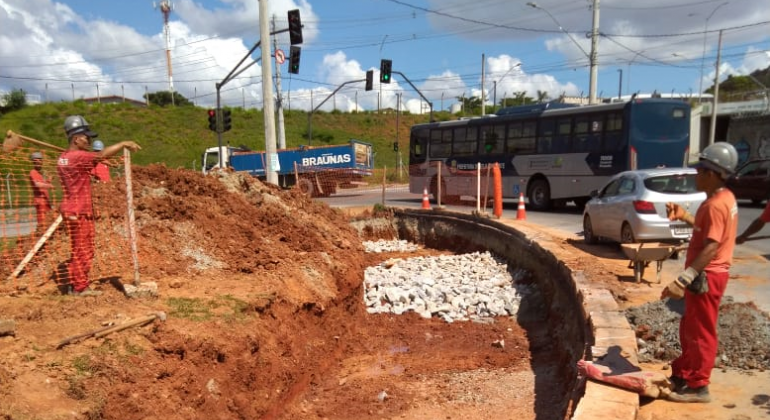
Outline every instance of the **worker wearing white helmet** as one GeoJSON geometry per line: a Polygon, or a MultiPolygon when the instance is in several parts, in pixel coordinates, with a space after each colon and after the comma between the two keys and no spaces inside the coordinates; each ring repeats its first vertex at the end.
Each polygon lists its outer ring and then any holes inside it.
{"type": "Polygon", "coordinates": [[[68,277],[73,295],[84,296],[99,294],[89,289],[90,281],[89,276],[95,251],[94,241],[95,231],[91,181],[91,171],[100,161],[115,155],[125,149],[136,151],[142,148],[134,141],[125,141],[114,144],[99,151],[91,151],[91,142],[96,136],[83,116],[76,115],[65,118],[64,129],[70,145],[58,158],[57,170],[63,187],[63,198],[60,209],[65,222],[71,243],[71,256],[68,266],[68,277]]]}
{"type": "Polygon", "coordinates": [[[671,381],[675,387],[668,399],[678,402],[710,402],[708,386],[717,354],[718,341],[717,332],[717,321],[720,302],[728,282],[738,224],[738,206],[734,195],[725,185],[725,181],[734,171],[738,161],[738,153],[730,143],[718,142],[704,149],[697,164],[696,188],[706,193],[707,198],[700,206],[694,216],[675,203],[667,203],[666,207],[670,221],[682,221],[693,226],[693,234],[688,246],[685,262],[685,270],[663,290],[661,298],[685,299],[685,311],[680,323],[680,343],[682,350],[681,355],[673,361],[671,381]]]}
{"type": "MultiPolygon", "coordinates": [[[[106,183],[111,180],[110,172],[108,166],[104,162],[100,161],[94,167],[91,172],[92,177],[98,182],[106,183]]],[[[104,143],[99,140],[94,140],[92,147],[93,152],[100,152],[104,150],[104,143]]]]}
{"type": "Polygon", "coordinates": [[[29,176],[33,194],[33,205],[36,211],[36,216],[37,224],[36,231],[38,234],[48,228],[48,218],[51,213],[52,209],[50,198],[50,191],[53,187],[53,185],[43,172],[43,159],[44,157],[42,152],[37,151],[30,154],[30,159],[33,164],[33,169],[30,171],[29,176]]]}

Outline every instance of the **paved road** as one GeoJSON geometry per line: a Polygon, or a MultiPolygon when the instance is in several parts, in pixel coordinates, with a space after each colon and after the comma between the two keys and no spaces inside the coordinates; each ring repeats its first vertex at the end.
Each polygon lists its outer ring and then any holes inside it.
{"type": "MultiPolygon", "coordinates": [[[[762,311],[770,312],[770,239],[761,239],[737,246],[734,255],[734,264],[731,270],[733,280],[729,284],[726,294],[733,297],[737,301],[754,301],[762,311]]],[[[526,211],[527,221],[536,224],[563,231],[567,237],[582,238],[582,212],[573,205],[557,211],[544,212],[526,211]]],[[[349,190],[321,200],[334,207],[367,207],[383,201],[382,189],[373,189],[366,190],[349,190]]],[[[395,188],[385,192],[385,205],[395,207],[420,208],[422,204],[422,196],[408,193],[404,188],[395,188]]],[[[748,202],[739,202],[739,232],[742,232],[764,209],[758,206],[753,206],[748,202]]],[[[513,201],[505,202],[502,219],[516,219],[517,203],[513,201]]],[[[676,272],[681,268],[682,260],[667,260],[664,264],[664,272],[676,272]]],[[[477,209],[471,201],[468,206],[446,206],[450,210],[470,213],[477,209]]],[[[758,235],[770,235],[770,226],[766,226],[758,235]]],[[[624,258],[622,252],[618,249],[618,258],[624,258]]],[[[606,247],[617,247],[613,243],[606,247]]],[[[492,209],[487,209],[490,214],[492,209]]]]}

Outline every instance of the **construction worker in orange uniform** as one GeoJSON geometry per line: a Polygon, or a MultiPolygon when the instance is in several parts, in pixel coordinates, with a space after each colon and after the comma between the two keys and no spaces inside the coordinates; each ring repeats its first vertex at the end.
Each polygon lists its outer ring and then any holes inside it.
{"type": "Polygon", "coordinates": [[[52,183],[45,177],[42,171],[43,159],[43,153],[38,151],[31,154],[30,157],[33,164],[33,169],[29,172],[30,180],[33,192],[33,205],[36,211],[37,226],[35,231],[39,232],[47,227],[48,216],[52,209],[50,198],[50,189],[54,187],[52,183]]]}
{"type": "Polygon", "coordinates": [[[730,143],[719,142],[705,148],[700,155],[697,165],[696,188],[706,193],[707,198],[700,206],[694,216],[675,203],[667,203],[666,208],[670,220],[681,220],[693,226],[693,234],[688,246],[684,271],[662,291],[661,298],[685,299],[685,311],[680,323],[679,335],[682,354],[672,362],[672,375],[670,379],[675,388],[667,399],[677,402],[705,403],[711,400],[708,388],[718,349],[717,320],[721,299],[727,286],[734,248],[738,222],[738,206],[734,195],[725,185],[725,181],[734,171],[738,161],[737,151],[730,143]]]}

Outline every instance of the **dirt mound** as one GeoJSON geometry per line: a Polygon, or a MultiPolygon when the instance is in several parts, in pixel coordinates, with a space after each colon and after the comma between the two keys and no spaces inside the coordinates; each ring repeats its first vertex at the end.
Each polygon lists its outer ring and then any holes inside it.
{"type": "MultiPolygon", "coordinates": [[[[19,280],[30,286],[20,291],[5,284],[0,297],[3,318],[16,321],[15,337],[0,337],[0,417],[48,419],[70,417],[96,419],[303,418],[438,418],[450,409],[462,418],[536,417],[555,418],[566,409],[561,397],[570,391],[560,388],[545,320],[534,319],[528,330],[507,318],[493,324],[452,324],[410,316],[366,316],[361,289],[364,269],[395,255],[365,253],[359,235],[342,213],[293,191],[285,191],[246,176],[228,173],[205,177],[196,173],[156,165],[133,168],[133,189],[141,280],[158,282],[160,298],[125,299],[119,285],[132,281],[133,267],[125,220],[125,186],[121,179],[96,187],[97,219],[97,253],[92,277],[102,297],[62,297],[49,277],[62,282],[62,265],[69,251],[66,234],[57,232],[19,280]],[[56,350],[57,344],[64,338],[163,310],[169,319],[95,339],[89,337],[56,350]]],[[[421,250],[414,255],[440,254],[432,250],[421,250]]]]}
{"type": "MultiPolygon", "coordinates": [[[[747,370],[751,369],[770,370],[770,319],[767,314],[761,311],[752,303],[734,303],[729,297],[725,297],[720,307],[717,329],[719,340],[717,367],[721,366],[747,370]]],[[[667,300],[653,302],[626,310],[626,315],[635,330],[640,345],[639,358],[640,362],[673,361],[681,352],[679,341],[679,322],[684,311],[684,301],[667,300]]]]}

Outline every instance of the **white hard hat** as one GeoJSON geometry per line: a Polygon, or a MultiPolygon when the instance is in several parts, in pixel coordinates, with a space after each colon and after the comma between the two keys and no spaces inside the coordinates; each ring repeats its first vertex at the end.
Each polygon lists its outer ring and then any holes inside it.
{"type": "Polygon", "coordinates": [[[92,144],[92,147],[93,151],[102,151],[104,148],[104,144],[103,142],[99,140],[95,140],[92,144]]]}
{"type": "Polygon", "coordinates": [[[31,153],[30,158],[31,160],[42,159],[43,159],[43,155],[40,151],[31,153]]]}
{"type": "Polygon", "coordinates": [[[724,178],[728,177],[734,172],[738,162],[738,152],[732,144],[725,142],[717,142],[705,148],[699,155],[699,161],[694,167],[701,167],[712,170],[718,173],[724,178]]]}
{"type": "Polygon", "coordinates": [[[87,136],[92,138],[97,136],[97,133],[91,131],[89,127],[88,123],[85,118],[79,115],[73,115],[75,116],[70,116],[65,119],[64,128],[69,139],[74,135],[83,133],[87,136]]]}

